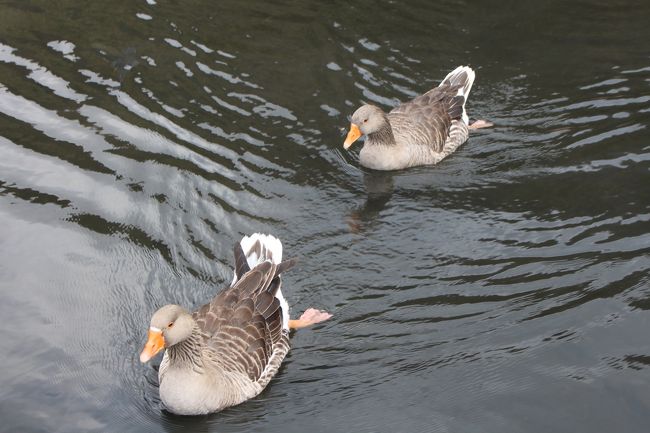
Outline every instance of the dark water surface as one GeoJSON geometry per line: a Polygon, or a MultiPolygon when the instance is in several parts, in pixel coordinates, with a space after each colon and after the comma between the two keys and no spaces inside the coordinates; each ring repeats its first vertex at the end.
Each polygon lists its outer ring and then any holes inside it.
{"type": "Polygon", "coordinates": [[[0,428],[1,432],[613,432],[648,432],[650,421],[650,2],[500,2],[500,7],[470,6],[463,2],[311,2],[205,1],[37,2],[16,0],[0,2],[0,428]],[[301,265],[285,276],[285,290],[296,314],[311,305],[335,313],[326,324],[296,334],[285,366],[266,391],[250,402],[213,416],[180,418],[160,410],[155,365],[140,365],[138,357],[152,311],[168,302],[198,307],[231,279],[231,245],[245,233],[267,231],[282,238],[287,256],[301,256],[301,265]],[[475,132],[466,145],[439,166],[379,174],[360,171],[355,154],[340,149],[349,116],[363,100],[387,107],[429,89],[460,63],[474,66],[478,75],[468,105],[470,117],[490,119],[496,127],[475,132]]]}

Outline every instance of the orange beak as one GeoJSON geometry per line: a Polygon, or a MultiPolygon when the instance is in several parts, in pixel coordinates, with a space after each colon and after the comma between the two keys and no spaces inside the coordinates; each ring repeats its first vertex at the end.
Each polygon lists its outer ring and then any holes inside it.
{"type": "Polygon", "coordinates": [[[140,355],[140,360],[142,363],[146,363],[165,347],[165,341],[161,330],[151,329],[148,332],[148,339],[140,355]]]}
{"type": "Polygon", "coordinates": [[[362,134],[359,128],[356,124],[352,123],[351,124],[350,129],[347,135],[347,137],[343,145],[344,149],[348,149],[357,139],[361,137],[362,134]]]}

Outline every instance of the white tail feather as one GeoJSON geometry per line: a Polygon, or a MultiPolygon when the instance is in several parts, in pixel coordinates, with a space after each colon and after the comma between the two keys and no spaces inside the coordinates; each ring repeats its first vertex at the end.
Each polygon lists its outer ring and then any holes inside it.
{"type": "Polygon", "coordinates": [[[267,260],[271,260],[273,263],[278,264],[282,262],[282,244],[280,240],[271,235],[267,235],[259,233],[255,233],[249,236],[246,236],[239,242],[244,252],[247,256],[247,261],[250,268],[252,268],[261,263],[267,260]],[[266,251],[263,257],[258,257],[255,253],[248,255],[250,250],[257,240],[260,242],[266,251]]]}
{"type": "MultiPolygon", "coordinates": [[[[267,235],[259,233],[255,233],[251,235],[243,237],[240,244],[244,253],[247,257],[247,263],[251,269],[264,261],[269,260],[276,264],[281,263],[283,250],[281,241],[277,238],[271,235],[267,235]],[[263,245],[261,258],[256,253],[248,254],[257,240],[263,245]]],[[[279,301],[282,309],[283,325],[283,329],[289,331],[289,304],[283,296],[281,289],[278,290],[275,296],[279,301]]],[[[233,284],[236,282],[237,278],[235,273],[233,284]]]]}
{"type": "Polygon", "coordinates": [[[467,66],[459,66],[448,74],[442,81],[440,85],[442,85],[448,82],[453,85],[455,85],[463,83],[463,85],[458,91],[457,95],[462,95],[464,98],[462,118],[465,123],[469,126],[469,119],[465,109],[465,104],[467,101],[475,78],[475,74],[474,70],[467,66]],[[467,79],[461,81],[463,71],[466,75],[467,79]]]}

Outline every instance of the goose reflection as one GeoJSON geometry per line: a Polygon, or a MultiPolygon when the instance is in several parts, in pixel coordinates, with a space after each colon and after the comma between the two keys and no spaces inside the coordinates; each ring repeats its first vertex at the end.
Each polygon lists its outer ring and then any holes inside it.
{"type": "Polygon", "coordinates": [[[394,172],[368,171],[363,171],[363,178],[366,194],[366,198],[363,204],[351,210],[347,218],[347,223],[351,232],[356,233],[361,232],[370,227],[380,213],[386,206],[392,196],[394,188],[394,172]]]}

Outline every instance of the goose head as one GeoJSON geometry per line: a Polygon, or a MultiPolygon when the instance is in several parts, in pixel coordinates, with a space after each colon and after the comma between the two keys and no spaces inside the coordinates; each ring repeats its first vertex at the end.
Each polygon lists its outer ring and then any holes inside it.
{"type": "Polygon", "coordinates": [[[344,149],[348,149],[355,141],[363,135],[369,135],[382,129],[389,125],[386,115],[380,107],[369,105],[364,105],[357,109],[352,116],[350,129],[344,144],[344,149]]]}
{"type": "Polygon", "coordinates": [[[157,310],[152,317],[150,324],[147,341],[140,355],[140,359],[143,363],[147,362],[163,349],[173,346],[186,340],[191,336],[194,325],[194,320],[189,312],[183,308],[177,305],[166,305],[157,310]]]}

